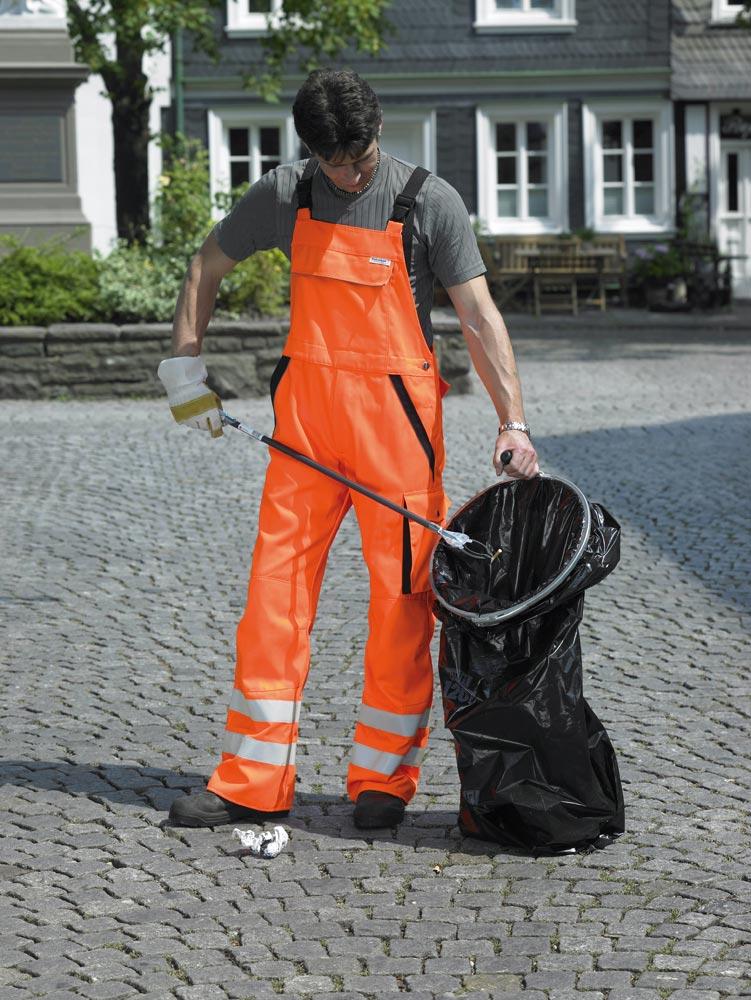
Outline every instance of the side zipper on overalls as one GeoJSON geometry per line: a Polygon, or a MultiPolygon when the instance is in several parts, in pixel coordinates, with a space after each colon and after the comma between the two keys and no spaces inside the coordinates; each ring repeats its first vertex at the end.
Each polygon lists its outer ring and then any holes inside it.
{"type": "MultiPolygon", "coordinates": [[[[280,382],[290,362],[290,357],[286,355],[282,355],[276,365],[272,373],[270,380],[270,397],[272,405],[272,409],[274,409],[274,400],[280,382]]],[[[274,428],[276,428],[276,414],[274,410],[274,428]]]]}
{"type": "Polygon", "coordinates": [[[390,374],[389,377],[405,412],[407,418],[428,461],[432,478],[435,474],[435,453],[431,441],[405,385],[402,376],[397,374],[390,374]]]}

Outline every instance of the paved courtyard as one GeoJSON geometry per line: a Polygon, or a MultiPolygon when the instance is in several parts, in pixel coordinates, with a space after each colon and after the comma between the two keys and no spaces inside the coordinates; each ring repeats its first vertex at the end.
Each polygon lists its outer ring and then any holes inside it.
{"type": "MultiPolygon", "coordinates": [[[[297,805],[287,824],[291,843],[275,861],[243,854],[228,828],[193,831],[160,826],[170,803],[182,790],[203,784],[215,761],[231,682],[234,627],[242,608],[266,453],[233,431],[218,443],[175,426],[163,402],[0,403],[2,447],[2,760],[0,997],[203,1000],[297,998],[461,997],[548,1000],[717,1000],[751,994],[751,712],[748,626],[751,435],[751,341],[741,334],[632,331],[624,344],[615,331],[591,330],[580,337],[522,335],[516,344],[528,410],[545,471],[562,473],[608,507],[623,526],[623,559],[617,571],[587,597],[583,632],[586,696],[608,729],[619,756],[626,798],[627,832],[616,845],[596,854],[537,859],[461,836],[456,826],[457,781],[451,743],[442,727],[439,691],[422,787],[400,829],[365,837],[354,828],[342,789],[359,688],[367,593],[354,519],[348,517],[334,547],[324,588],[301,727],[297,805]]],[[[479,391],[446,400],[447,486],[455,506],[492,480],[488,454],[496,423],[489,400],[479,391]]],[[[265,429],[271,426],[270,405],[262,400],[232,403],[231,411],[265,429]]]]}

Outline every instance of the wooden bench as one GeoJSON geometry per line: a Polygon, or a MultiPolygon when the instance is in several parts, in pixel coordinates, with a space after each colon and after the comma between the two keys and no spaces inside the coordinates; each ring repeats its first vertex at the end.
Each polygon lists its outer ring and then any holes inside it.
{"type": "Polygon", "coordinates": [[[577,237],[539,236],[480,236],[478,243],[488,271],[487,276],[492,295],[499,308],[524,294],[527,300],[530,296],[537,316],[545,308],[566,308],[577,314],[581,293],[584,293],[583,304],[599,306],[601,310],[606,309],[607,288],[618,288],[623,305],[627,303],[627,286],[625,241],[622,235],[597,235],[590,240],[584,241],[577,237]]]}

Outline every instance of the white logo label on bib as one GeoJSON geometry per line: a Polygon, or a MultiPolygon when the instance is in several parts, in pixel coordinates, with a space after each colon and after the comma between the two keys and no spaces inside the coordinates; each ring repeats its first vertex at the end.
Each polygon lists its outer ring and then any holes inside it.
{"type": "Polygon", "coordinates": [[[372,256],[370,259],[370,263],[376,264],[384,266],[389,266],[393,263],[390,259],[379,257],[372,256]]]}

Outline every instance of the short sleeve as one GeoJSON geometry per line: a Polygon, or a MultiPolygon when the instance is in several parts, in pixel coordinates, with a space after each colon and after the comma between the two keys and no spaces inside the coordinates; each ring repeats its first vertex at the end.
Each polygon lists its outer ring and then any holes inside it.
{"type": "Polygon", "coordinates": [[[216,224],[212,231],[221,250],[232,259],[240,261],[260,250],[270,249],[279,246],[278,225],[278,203],[276,170],[270,170],[254,183],[226,216],[216,224]]]}
{"type": "Polygon", "coordinates": [[[458,192],[444,180],[433,176],[424,190],[424,205],[422,227],[427,244],[430,269],[445,288],[465,282],[486,272],[467,210],[458,192]]]}

